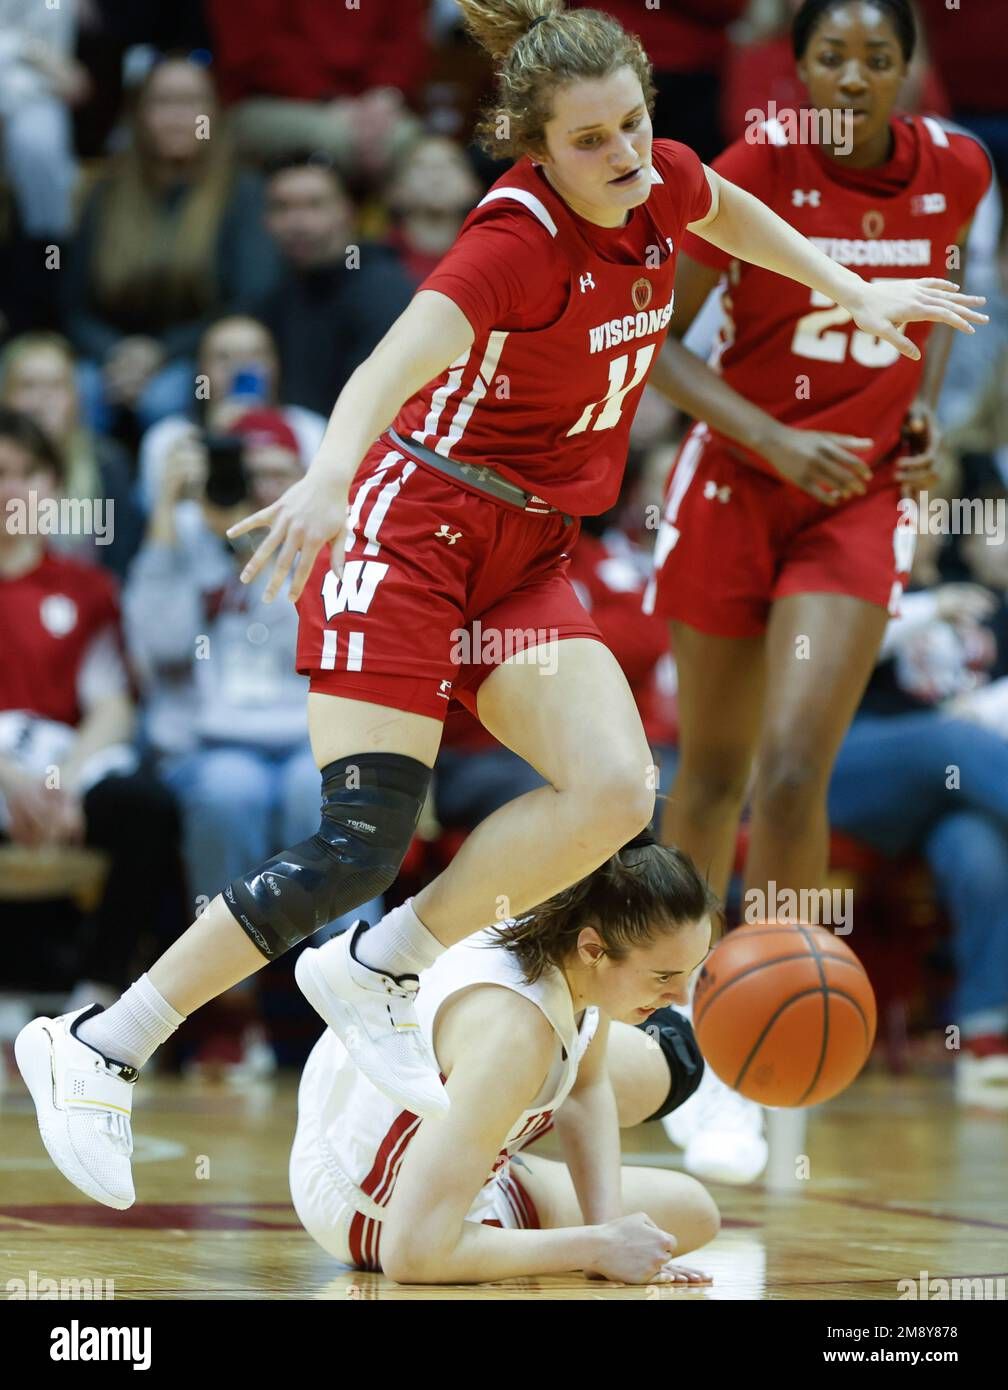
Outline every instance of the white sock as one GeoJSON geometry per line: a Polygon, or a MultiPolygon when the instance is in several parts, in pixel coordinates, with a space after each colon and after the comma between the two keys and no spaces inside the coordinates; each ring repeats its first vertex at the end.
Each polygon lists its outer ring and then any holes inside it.
{"type": "Polygon", "coordinates": [[[77,1037],[109,1058],[140,1068],[182,1023],[186,1017],[176,1012],[144,974],[109,1008],[87,1020],[77,1030],[77,1037]]]}
{"type": "MultiPolygon", "coordinates": [[[[368,967],[391,975],[416,974],[432,965],[446,948],[427,929],[413,910],[411,898],[389,912],[376,924],[360,935],[356,947],[357,958],[368,967]]],[[[323,945],[320,951],[325,952],[334,942],[323,945]]]]}

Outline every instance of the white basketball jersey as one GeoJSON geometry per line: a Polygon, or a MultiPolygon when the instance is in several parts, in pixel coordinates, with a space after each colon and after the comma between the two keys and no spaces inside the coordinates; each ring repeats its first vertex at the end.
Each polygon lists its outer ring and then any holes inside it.
{"type": "MultiPolygon", "coordinates": [[[[400,1166],[421,1119],[384,1096],[358,1070],[335,1035],[328,1030],[315,1046],[305,1067],[299,1091],[299,1128],[306,1128],[319,1148],[325,1167],[346,1197],[364,1215],[380,1221],[380,1209],[389,1203],[400,1166]]],[[[553,1061],[540,1093],[516,1121],[466,1219],[480,1221],[492,1212],[495,1184],[507,1181],[509,1158],[551,1127],[552,1115],[572,1089],[580,1061],[598,1026],[598,1009],[587,1007],[577,1027],[570,992],[561,971],[550,968],[533,985],[525,982],[515,957],[493,942],[491,934],[485,930],[448,949],[422,977],[416,1006],[420,1025],[429,1041],[440,1007],[453,995],[478,983],[495,983],[528,997],[546,1015],[556,1035],[553,1061]]]]}

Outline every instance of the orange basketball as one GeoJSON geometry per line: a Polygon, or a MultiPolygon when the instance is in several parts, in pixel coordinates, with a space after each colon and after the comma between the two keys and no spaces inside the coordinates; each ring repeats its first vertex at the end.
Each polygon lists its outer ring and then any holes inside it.
{"type": "Polygon", "coordinates": [[[854,1080],[869,1056],[876,1030],[876,1005],[871,985],[860,961],[843,941],[823,927],[770,922],[745,925],[729,932],[706,960],[696,986],[693,1007],[694,1028],[703,1055],[718,1077],[743,1095],[762,1104],[777,1107],[799,1107],[822,1102],[838,1094],[854,1080]]]}

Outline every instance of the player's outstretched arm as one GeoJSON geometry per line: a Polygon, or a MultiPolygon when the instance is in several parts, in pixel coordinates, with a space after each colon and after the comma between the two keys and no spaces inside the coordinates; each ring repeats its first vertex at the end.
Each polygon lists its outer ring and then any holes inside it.
{"type": "Polygon", "coordinates": [[[475,337],[469,322],[451,299],[433,290],[418,293],[365,361],[353,372],[338,398],[319,449],[306,474],[275,503],[247,517],[227,532],[232,538],[265,526],[267,533],[241,574],[242,582],[249,583],[273,555],[278,552],[264,597],[271,602],[293,566],[290,599],[297,600],[322,546],[339,538],[345,527],[347,499],[353,475],[369,447],[393,420],[402,404],[470,348],[475,337]]]}
{"type": "Polygon", "coordinates": [[[900,330],[905,323],[920,321],[944,323],[959,331],[974,333],[973,325],[988,321],[975,307],[984,304],[984,297],[962,294],[954,283],[934,278],[870,282],[832,260],[753,195],[726,180],[709,168],[704,168],[712,189],[712,205],[705,219],[691,224],[689,229],[728,254],[803,283],[847,309],[859,328],[892,344],[903,355],[915,360],[921,356],[919,348],[900,330]]]}

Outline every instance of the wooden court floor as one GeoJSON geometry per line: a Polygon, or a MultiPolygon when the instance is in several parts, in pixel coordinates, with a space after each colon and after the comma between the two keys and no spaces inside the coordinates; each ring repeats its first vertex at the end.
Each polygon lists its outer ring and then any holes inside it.
{"type": "MultiPolygon", "coordinates": [[[[37,1134],[32,1108],[15,1073],[0,1095],[0,1294],[9,1280],[90,1279],[113,1280],[115,1299],[649,1299],[896,1299],[899,1279],[1006,1276],[1008,1266],[1008,1114],[956,1108],[945,1076],[866,1076],[840,1099],[811,1113],[806,1145],[810,1174],[792,1193],[711,1185],[723,1215],[723,1230],[711,1245],[687,1259],[712,1274],[715,1283],[699,1290],[620,1287],[585,1281],[580,1275],[518,1280],[476,1287],[414,1288],[339,1267],[301,1230],[289,1201],[285,1174],[296,1109],[296,1076],[235,1090],[223,1085],[154,1077],[140,1084],[135,1111],[137,1205],[122,1214],[83,1199],[49,1164],[37,1134]]],[[[678,1166],[678,1154],[656,1124],[625,1133],[624,1152],[645,1163],[678,1166]]]]}

